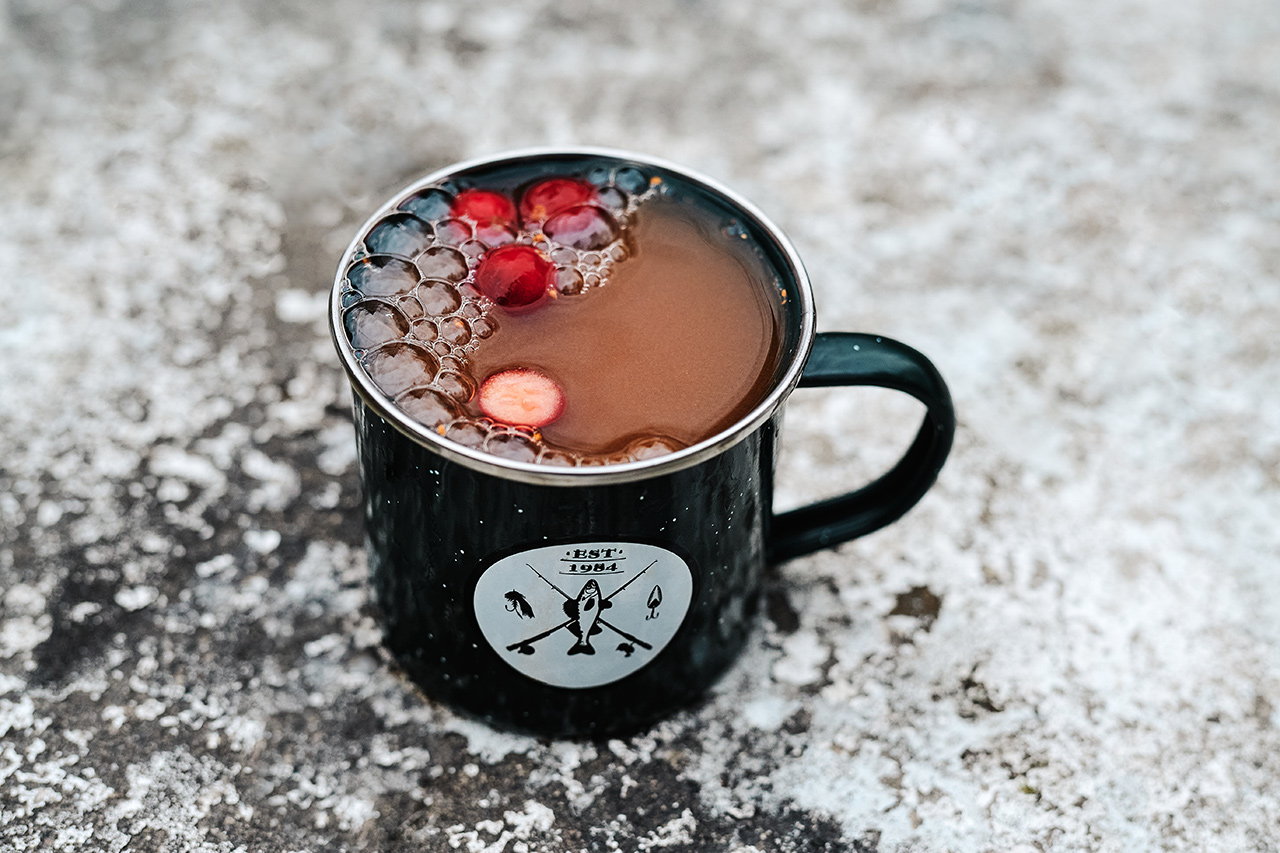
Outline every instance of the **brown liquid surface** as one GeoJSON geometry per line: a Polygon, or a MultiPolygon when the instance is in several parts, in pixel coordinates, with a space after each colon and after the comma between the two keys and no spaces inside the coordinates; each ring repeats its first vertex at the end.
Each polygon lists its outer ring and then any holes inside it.
{"type": "Polygon", "coordinates": [[[769,387],[777,357],[778,297],[761,259],[720,232],[701,210],[656,198],[642,205],[628,228],[632,256],[615,266],[606,285],[570,297],[563,296],[526,314],[495,313],[500,331],[470,356],[472,371],[478,381],[505,368],[532,366],[561,383],[568,401],[562,417],[540,430],[548,443],[579,453],[608,453],[641,436],[667,436],[689,446],[736,422],[760,401],[769,387]]]}

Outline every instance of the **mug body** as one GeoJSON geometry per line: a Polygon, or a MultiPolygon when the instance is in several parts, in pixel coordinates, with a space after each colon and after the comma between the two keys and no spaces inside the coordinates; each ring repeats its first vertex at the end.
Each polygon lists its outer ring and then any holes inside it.
{"type": "Polygon", "coordinates": [[[752,625],[768,549],[777,433],[784,399],[797,385],[815,335],[810,285],[794,249],[780,231],[748,202],[708,179],[663,161],[602,149],[524,151],[450,167],[410,185],[370,218],[361,235],[432,186],[456,187],[493,170],[532,169],[555,175],[597,164],[633,170],[690,192],[718,207],[762,253],[775,277],[779,307],[778,354],[767,389],[759,403],[735,423],[702,441],[662,457],[605,465],[562,468],[504,459],[450,441],[406,415],[367,376],[342,327],[352,294],[344,273],[361,255],[360,237],[353,241],[339,268],[329,315],[336,345],[355,390],[354,412],[372,580],[384,622],[386,646],[425,694],[500,726],[551,736],[606,736],[633,731],[696,699],[738,655],[752,625]]]}
{"type": "Polygon", "coordinates": [[[385,642],[407,674],[431,697],[463,709],[495,725],[551,736],[607,736],[636,730],[697,698],[738,655],[753,623],[765,560],[777,419],[772,417],[729,447],[694,466],[626,482],[576,487],[527,482],[463,466],[408,438],[362,402],[356,402],[356,424],[372,582],[384,622],[385,642]]]}

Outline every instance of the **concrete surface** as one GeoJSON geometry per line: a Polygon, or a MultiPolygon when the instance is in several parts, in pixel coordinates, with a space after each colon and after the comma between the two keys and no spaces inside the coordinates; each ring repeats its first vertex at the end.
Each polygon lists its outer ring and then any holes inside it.
{"type": "MultiPolygon", "coordinates": [[[[893,851],[1276,851],[1280,843],[1280,7],[1265,0],[970,0],[432,3],[5,0],[0,18],[0,849],[113,851],[556,850],[893,851]],[[951,384],[962,424],[953,456],[934,492],[895,527],[776,571],[757,641],[706,703],[635,739],[601,744],[547,742],[496,733],[418,698],[380,656],[365,581],[347,393],[321,319],[333,265],[356,226],[391,189],[455,159],[541,142],[611,144],[689,163],[751,196],[794,237],[815,279],[822,328],[884,332],[929,353],[951,384]]],[[[802,393],[790,406],[782,504],[837,490],[887,462],[914,428],[915,409],[888,393],[802,393]],[[842,435],[859,436],[857,454],[837,452],[842,435]]]]}

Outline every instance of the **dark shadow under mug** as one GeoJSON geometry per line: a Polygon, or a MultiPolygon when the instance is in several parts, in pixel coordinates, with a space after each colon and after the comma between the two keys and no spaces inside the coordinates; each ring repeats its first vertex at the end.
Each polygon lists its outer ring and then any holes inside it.
{"type": "Polygon", "coordinates": [[[344,330],[346,271],[363,246],[357,236],[339,266],[330,311],[332,334],[355,391],[354,414],[372,583],[383,618],[386,645],[425,694],[502,727],[548,736],[601,737],[630,733],[697,699],[739,654],[754,622],[764,567],[860,536],[897,520],[930,489],[951,447],[956,422],[948,389],[934,366],[916,350],[884,337],[851,333],[816,333],[810,284],[796,252],[783,234],[750,203],[706,178],[669,163],[619,151],[578,148],[518,152],[452,166],[408,186],[369,219],[360,235],[421,190],[448,181],[458,185],[504,168],[573,175],[592,163],[623,167],[700,192],[728,211],[760,247],[788,295],[782,307],[781,355],[770,390],[747,416],[706,440],[667,456],[612,465],[560,468],[503,459],[454,443],[406,415],[368,378],[344,330]],[[771,509],[782,405],[795,387],[874,385],[906,392],[926,405],[925,419],[904,457],[884,475],[852,493],[776,515],[771,509]]]}

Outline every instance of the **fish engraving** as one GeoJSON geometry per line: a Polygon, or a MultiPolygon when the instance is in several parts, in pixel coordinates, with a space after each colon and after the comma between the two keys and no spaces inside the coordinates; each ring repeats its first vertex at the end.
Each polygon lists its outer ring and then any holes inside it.
{"type": "Polygon", "coordinates": [[[583,586],[576,599],[565,600],[564,610],[570,621],[568,627],[577,639],[574,645],[569,649],[568,654],[596,654],[590,640],[592,635],[601,633],[602,629],[599,624],[601,610],[611,605],[603,598],[598,582],[594,579],[590,579],[583,586]]]}

